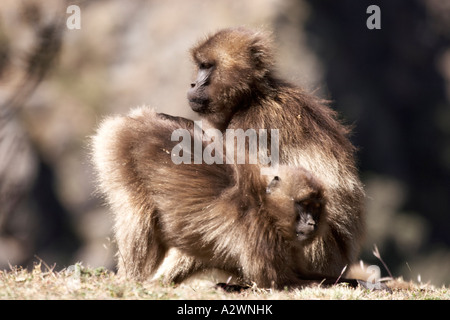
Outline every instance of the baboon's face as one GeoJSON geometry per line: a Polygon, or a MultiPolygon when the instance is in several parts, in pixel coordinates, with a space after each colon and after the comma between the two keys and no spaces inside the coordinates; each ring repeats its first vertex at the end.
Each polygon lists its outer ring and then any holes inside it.
{"type": "Polygon", "coordinates": [[[277,176],[272,179],[268,185],[266,190],[267,196],[271,199],[278,214],[291,223],[292,229],[295,234],[295,239],[301,243],[304,244],[312,240],[319,234],[321,227],[325,223],[325,206],[324,191],[320,183],[308,171],[298,168],[283,168],[280,173],[283,177],[277,176]]]}
{"type": "Polygon", "coordinates": [[[210,84],[213,80],[213,72],[216,66],[211,63],[201,62],[197,66],[197,76],[195,80],[191,83],[191,87],[188,91],[187,95],[190,106],[193,111],[203,114],[210,113],[211,95],[211,87],[215,86],[210,84]]]}
{"type": "Polygon", "coordinates": [[[256,82],[261,80],[268,71],[269,63],[264,60],[268,54],[263,53],[264,44],[261,44],[261,39],[254,34],[242,29],[228,29],[217,33],[199,44],[191,50],[192,57],[196,67],[196,76],[187,94],[190,105],[193,111],[206,115],[232,112],[247,99],[251,99],[252,91],[256,82]]]}
{"type": "Polygon", "coordinates": [[[321,216],[322,216],[323,206],[322,202],[314,197],[309,199],[298,202],[295,203],[296,219],[296,225],[295,230],[297,239],[302,242],[305,242],[311,239],[317,234],[321,216]]]}

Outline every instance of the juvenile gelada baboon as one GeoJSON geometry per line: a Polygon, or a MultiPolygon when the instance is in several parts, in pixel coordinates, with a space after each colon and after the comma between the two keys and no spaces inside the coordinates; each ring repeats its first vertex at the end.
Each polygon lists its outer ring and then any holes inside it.
{"type": "Polygon", "coordinates": [[[327,222],[327,232],[318,237],[303,249],[308,270],[334,276],[338,276],[346,265],[352,264],[357,259],[365,231],[363,208],[364,193],[355,164],[355,148],[348,139],[349,129],[338,121],[335,112],[329,108],[326,102],[311,95],[300,88],[278,78],[274,71],[274,58],[271,37],[262,31],[253,31],[243,28],[233,28],[220,31],[199,42],[191,51],[192,57],[197,69],[197,77],[192,83],[187,96],[192,109],[209,122],[209,126],[220,130],[231,129],[255,129],[262,128],[279,130],[280,164],[291,166],[302,166],[320,180],[324,184],[328,215],[327,222]]]}
{"type": "Polygon", "coordinates": [[[307,284],[309,277],[306,273],[302,248],[327,231],[324,191],[321,183],[312,174],[300,167],[281,166],[277,177],[262,176],[258,165],[245,165],[245,170],[236,170],[236,166],[223,164],[174,164],[170,156],[178,141],[171,141],[171,134],[179,128],[188,130],[193,138],[193,125],[187,120],[182,120],[158,114],[150,108],[143,107],[134,110],[127,116],[110,117],[103,121],[93,139],[93,158],[98,177],[100,191],[105,195],[114,212],[115,220],[115,231],[118,247],[119,273],[140,279],[148,278],[155,272],[170,248],[176,248],[182,255],[180,270],[169,280],[178,282],[196,271],[208,268],[216,268],[230,272],[246,282],[254,282],[263,287],[279,287],[307,284]]]}

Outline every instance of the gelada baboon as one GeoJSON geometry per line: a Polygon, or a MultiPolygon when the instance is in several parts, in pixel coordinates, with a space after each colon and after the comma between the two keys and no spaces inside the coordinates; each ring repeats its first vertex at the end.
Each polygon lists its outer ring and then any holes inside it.
{"type": "Polygon", "coordinates": [[[365,230],[363,208],[364,191],[358,176],[354,158],[355,148],[348,139],[349,129],[338,121],[336,113],[328,107],[327,103],[309,94],[303,90],[277,77],[274,71],[274,58],[270,36],[260,31],[253,31],[242,28],[234,28],[219,31],[200,42],[191,50],[192,57],[197,67],[197,77],[188,92],[188,98],[191,108],[208,121],[210,126],[221,130],[230,129],[255,129],[262,128],[279,130],[280,164],[291,166],[302,166],[320,180],[324,184],[328,216],[328,231],[304,248],[308,270],[338,277],[345,266],[355,262],[359,252],[365,230]]]}
{"type": "Polygon", "coordinates": [[[184,258],[181,263],[188,266],[169,280],[178,282],[196,271],[207,268],[216,268],[230,272],[246,282],[254,282],[261,286],[281,287],[304,284],[304,259],[301,248],[326,231],[326,206],[323,186],[313,175],[300,167],[281,166],[277,177],[262,176],[258,165],[245,165],[246,169],[236,170],[234,165],[218,164],[174,164],[171,157],[174,148],[178,141],[171,141],[171,134],[177,129],[187,129],[193,138],[193,125],[188,121],[157,114],[153,109],[143,107],[132,111],[128,116],[115,116],[103,121],[93,139],[93,158],[98,177],[100,191],[105,195],[115,214],[115,231],[118,247],[119,272],[138,279],[148,278],[155,272],[170,248],[177,248],[184,258]]]}

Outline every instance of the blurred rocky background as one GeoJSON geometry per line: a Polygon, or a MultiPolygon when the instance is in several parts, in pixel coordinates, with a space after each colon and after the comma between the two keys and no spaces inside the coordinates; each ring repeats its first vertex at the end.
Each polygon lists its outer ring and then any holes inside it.
{"type": "Polygon", "coordinates": [[[331,101],[333,106],[354,129],[353,141],[359,148],[359,166],[367,191],[368,235],[362,257],[366,263],[381,265],[371,252],[375,243],[393,275],[436,284],[450,284],[450,2],[439,0],[394,1],[336,0],[239,0],[141,1],[109,0],[63,1],[2,0],[0,7],[0,269],[9,269],[10,265],[28,266],[41,259],[59,270],[80,260],[86,265],[114,268],[114,246],[111,236],[111,218],[107,209],[96,196],[89,156],[88,142],[102,116],[124,112],[135,105],[153,105],[161,112],[195,118],[184,98],[192,76],[188,49],[200,38],[223,27],[235,26],[262,27],[273,31],[277,47],[278,72],[286,78],[331,101]],[[381,8],[381,30],[370,30],[366,27],[367,7],[375,3],[381,8]],[[71,29],[74,11],[66,11],[71,4],[80,7],[80,29],[71,29]]]}

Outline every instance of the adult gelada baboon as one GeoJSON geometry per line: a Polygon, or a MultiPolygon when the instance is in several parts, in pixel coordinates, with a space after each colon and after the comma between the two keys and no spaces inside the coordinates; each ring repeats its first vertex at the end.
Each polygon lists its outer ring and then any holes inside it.
{"type": "Polygon", "coordinates": [[[234,165],[207,164],[175,164],[172,160],[172,153],[178,141],[171,141],[171,135],[178,129],[185,129],[194,140],[192,123],[187,120],[158,114],[152,109],[143,107],[134,110],[127,116],[110,117],[103,121],[93,139],[93,160],[98,174],[99,188],[106,197],[113,210],[115,218],[115,231],[118,247],[119,273],[138,279],[145,279],[153,274],[170,248],[177,248],[182,255],[176,274],[169,280],[178,282],[195,272],[207,268],[216,268],[227,271],[246,282],[254,282],[263,287],[274,286],[279,288],[310,283],[305,267],[302,247],[310,243],[327,231],[324,191],[321,183],[309,172],[300,167],[281,166],[277,177],[262,176],[258,165],[246,165],[238,171],[234,165]]]}
{"type": "Polygon", "coordinates": [[[220,31],[199,42],[191,51],[192,57],[197,69],[197,77],[188,92],[188,98],[191,108],[208,121],[210,126],[221,130],[230,129],[255,129],[262,128],[279,130],[280,164],[303,167],[324,183],[328,215],[328,231],[304,248],[308,270],[338,277],[345,266],[355,262],[359,252],[365,230],[363,208],[364,191],[358,176],[354,158],[355,148],[348,139],[349,129],[338,121],[335,112],[327,106],[326,102],[309,94],[300,88],[280,79],[275,75],[273,51],[270,36],[261,31],[253,31],[243,28],[233,28],[220,31]]]}

